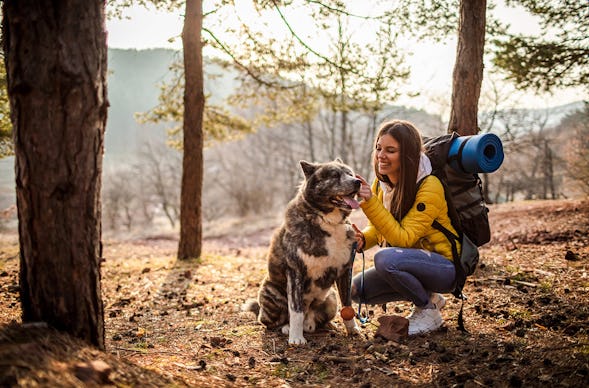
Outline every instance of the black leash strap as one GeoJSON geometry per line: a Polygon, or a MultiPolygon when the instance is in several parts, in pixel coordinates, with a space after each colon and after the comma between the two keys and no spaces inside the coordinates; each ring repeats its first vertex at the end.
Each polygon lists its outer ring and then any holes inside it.
{"type": "MultiPolygon", "coordinates": [[[[363,324],[368,323],[368,317],[362,316],[361,311],[363,301],[365,292],[364,287],[365,260],[364,250],[359,250],[362,255],[362,270],[360,290],[360,296],[359,300],[358,311],[356,315],[357,319],[363,324]]],[[[353,268],[353,264],[357,251],[357,242],[353,242],[350,260],[352,263],[352,267],[350,268],[350,272],[352,275],[353,268]]],[[[351,296],[351,291],[349,292],[350,296],[351,296]]],[[[350,291],[351,289],[351,283],[350,285],[350,291]]],[[[349,277],[352,278],[352,276],[349,277]]]]}

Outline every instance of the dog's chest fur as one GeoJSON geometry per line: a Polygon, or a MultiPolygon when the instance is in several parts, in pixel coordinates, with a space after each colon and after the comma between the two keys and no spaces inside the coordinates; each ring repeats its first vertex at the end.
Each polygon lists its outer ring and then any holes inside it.
{"type": "Polygon", "coordinates": [[[339,272],[348,264],[351,249],[349,233],[350,228],[347,223],[340,222],[332,224],[329,219],[322,219],[318,217],[317,224],[320,230],[326,234],[322,238],[310,233],[308,237],[312,240],[316,239],[323,240],[323,244],[314,244],[310,242],[307,244],[299,246],[297,250],[297,255],[305,265],[307,270],[307,274],[311,279],[316,280],[326,275],[326,271],[332,268],[339,272]],[[316,245],[321,245],[320,250],[316,245]]]}
{"type": "Polygon", "coordinates": [[[306,274],[310,281],[310,286],[306,291],[304,299],[309,302],[314,299],[324,299],[329,289],[333,284],[336,278],[341,276],[342,272],[348,270],[350,259],[351,247],[350,240],[348,236],[348,229],[344,223],[332,224],[321,222],[320,226],[322,230],[329,234],[324,240],[325,244],[326,255],[317,256],[311,252],[306,251],[305,247],[300,247],[297,251],[297,257],[301,259],[306,268],[306,274]]]}
{"type": "Polygon", "coordinates": [[[302,286],[306,301],[324,298],[335,279],[351,266],[350,258],[354,234],[350,224],[347,220],[348,214],[336,209],[328,213],[322,213],[310,208],[301,198],[295,198],[287,210],[287,216],[284,224],[275,237],[271,245],[269,261],[269,272],[270,280],[276,283],[281,283],[286,290],[286,279],[283,272],[287,268],[291,268],[299,272],[302,276],[302,286]]]}

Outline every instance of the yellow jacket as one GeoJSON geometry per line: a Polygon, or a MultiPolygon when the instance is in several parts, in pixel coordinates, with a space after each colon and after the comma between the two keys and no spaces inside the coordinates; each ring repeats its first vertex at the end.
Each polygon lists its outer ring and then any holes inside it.
{"type": "MultiPolygon", "coordinates": [[[[399,223],[383,204],[383,190],[377,186],[381,183],[376,179],[373,183],[372,188],[373,193],[378,193],[360,204],[363,211],[369,220],[368,224],[363,230],[366,241],[365,249],[388,242],[390,246],[405,248],[417,248],[438,253],[452,261],[452,251],[451,244],[444,234],[433,227],[432,224],[435,219],[443,226],[453,233],[457,234],[450,221],[442,184],[437,177],[430,175],[424,179],[417,192],[415,201],[412,207],[399,223]]],[[[457,243],[458,253],[461,245],[457,243]]]]}

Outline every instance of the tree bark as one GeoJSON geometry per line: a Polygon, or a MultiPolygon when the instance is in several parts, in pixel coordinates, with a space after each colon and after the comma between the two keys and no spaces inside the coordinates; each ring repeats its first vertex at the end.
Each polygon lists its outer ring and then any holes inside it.
{"type": "Polygon", "coordinates": [[[104,2],[97,0],[74,0],[62,1],[40,0],[6,0],[3,7],[3,32],[12,125],[14,130],[16,194],[19,224],[20,262],[20,290],[23,322],[43,321],[56,328],[83,339],[104,350],[104,322],[100,280],[101,240],[101,201],[100,196],[103,147],[108,104],[106,87],[107,53],[104,2]]]}
{"type": "Polygon", "coordinates": [[[456,61],[453,73],[452,103],[448,131],[455,131],[462,135],[473,135],[479,132],[478,123],[478,103],[483,75],[483,60],[486,18],[486,0],[460,0],[460,15],[456,61]]]}
{"type": "Polygon", "coordinates": [[[204,88],[201,34],[202,24],[202,0],[187,0],[186,9],[182,35],[185,75],[184,108],[184,119],[183,128],[184,144],[181,201],[180,228],[180,236],[178,254],[178,259],[186,260],[200,257],[202,248],[202,193],[203,171],[203,136],[204,88]]]}

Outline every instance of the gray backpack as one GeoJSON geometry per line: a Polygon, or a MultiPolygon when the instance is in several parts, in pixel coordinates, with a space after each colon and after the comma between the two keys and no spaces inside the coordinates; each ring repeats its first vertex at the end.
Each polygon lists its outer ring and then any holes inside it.
{"type": "MultiPolygon", "coordinates": [[[[465,171],[462,166],[461,159],[461,149],[452,157],[448,157],[450,145],[459,135],[455,133],[424,139],[424,145],[428,156],[432,164],[433,175],[437,176],[445,186],[450,218],[455,229],[467,235],[470,240],[477,246],[481,246],[490,241],[491,235],[488,214],[489,210],[485,203],[481,180],[478,174],[465,171]],[[453,163],[454,159],[458,163],[453,163]],[[459,168],[452,167],[451,164],[459,168]]],[[[462,142],[462,149],[467,142],[462,142]]]]}

